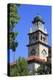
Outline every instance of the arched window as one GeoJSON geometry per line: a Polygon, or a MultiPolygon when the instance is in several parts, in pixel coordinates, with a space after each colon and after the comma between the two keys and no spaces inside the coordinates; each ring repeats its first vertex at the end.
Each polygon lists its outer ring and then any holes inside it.
{"type": "Polygon", "coordinates": [[[43,48],[42,53],[44,56],[48,54],[47,53],[45,49],[44,50],[43,48]]]}
{"type": "Polygon", "coordinates": [[[31,55],[35,55],[35,49],[32,49],[31,54],[31,55]]]}

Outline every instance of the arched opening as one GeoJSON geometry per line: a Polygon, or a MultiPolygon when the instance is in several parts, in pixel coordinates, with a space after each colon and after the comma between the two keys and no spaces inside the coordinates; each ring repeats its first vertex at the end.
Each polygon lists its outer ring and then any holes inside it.
{"type": "Polygon", "coordinates": [[[45,49],[44,50],[43,48],[42,53],[44,56],[48,54],[47,53],[45,49]]]}
{"type": "Polygon", "coordinates": [[[31,54],[31,55],[35,55],[35,49],[32,49],[31,54]]]}

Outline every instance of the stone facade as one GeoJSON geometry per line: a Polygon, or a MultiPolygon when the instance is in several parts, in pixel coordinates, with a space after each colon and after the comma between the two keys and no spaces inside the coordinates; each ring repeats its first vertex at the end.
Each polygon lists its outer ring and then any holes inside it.
{"type": "Polygon", "coordinates": [[[34,55],[33,54],[32,50],[33,52],[33,49],[35,49],[34,54],[35,52],[34,56],[37,55],[38,57],[39,53],[39,44],[38,44],[28,47],[28,56],[34,55]]]}

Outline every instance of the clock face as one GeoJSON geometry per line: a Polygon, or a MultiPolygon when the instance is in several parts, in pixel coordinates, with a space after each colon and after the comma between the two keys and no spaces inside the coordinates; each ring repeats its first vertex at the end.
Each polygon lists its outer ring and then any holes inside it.
{"type": "Polygon", "coordinates": [[[44,49],[42,52],[42,53],[45,57],[47,54],[46,50],[44,49]]]}

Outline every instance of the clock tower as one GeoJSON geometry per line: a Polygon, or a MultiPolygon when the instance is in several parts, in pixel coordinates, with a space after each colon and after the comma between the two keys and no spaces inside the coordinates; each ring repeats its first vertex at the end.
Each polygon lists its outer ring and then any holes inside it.
{"type": "Polygon", "coordinates": [[[44,25],[45,23],[42,18],[41,16],[36,16],[32,22],[33,26],[32,25],[32,30],[31,28],[29,34],[28,32],[29,38],[29,45],[27,45],[28,47],[28,60],[27,58],[29,65],[29,70],[32,72],[33,69],[37,70],[37,69],[40,65],[41,64],[45,63],[46,61],[47,63],[48,51],[48,35],[47,30],[44,25]]]}

